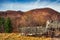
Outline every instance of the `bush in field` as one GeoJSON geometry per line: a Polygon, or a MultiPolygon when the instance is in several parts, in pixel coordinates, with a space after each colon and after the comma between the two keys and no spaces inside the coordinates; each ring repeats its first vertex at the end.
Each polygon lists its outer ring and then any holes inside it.
{"type": "Polygon", "coordinates": [[[4,28],[3,25],[4,27],[4,18],[2,17],[0,17],[0,31],[1,33],[4,28]],[[3,29],[2,30],[2,28],[3,28],[3,29]]]}
{"type": "Polygon", "coordinates": [[[12,31],[12,27],[10,18],[8,17],[5,21],[4,25],[4,29],[6,33],[10,33],[12,31]]]}

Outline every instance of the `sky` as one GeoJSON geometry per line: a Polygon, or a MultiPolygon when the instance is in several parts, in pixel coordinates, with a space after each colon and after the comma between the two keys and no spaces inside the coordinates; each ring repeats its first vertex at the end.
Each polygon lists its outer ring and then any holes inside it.
{"type": "Polygon", "coordinates": [[[48,8],[46,7],[51,8],[59,12],[60,12],[60,0],[0,0],[0,11],[12,10],[16,10],[27,11],[34,9],[41,8],[48,8]]]}

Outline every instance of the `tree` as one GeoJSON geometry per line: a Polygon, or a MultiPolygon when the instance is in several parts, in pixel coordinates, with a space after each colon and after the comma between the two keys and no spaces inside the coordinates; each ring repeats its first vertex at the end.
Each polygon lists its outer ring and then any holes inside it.
{"type": "Polygon", "coordinates": [[[5,32],[8,33],[12,32],[12,26],[10,18],[8,18],[10,17],[6,18],[4,25],[5,32]]]}
{"type": "Polygon", "coordinates": [[[3,28],[4,24],[4,20],[5,21],[3,17],[0,17],[0,32],[4,32],[1,30],[4,30],[4,26],[3,28]]]}

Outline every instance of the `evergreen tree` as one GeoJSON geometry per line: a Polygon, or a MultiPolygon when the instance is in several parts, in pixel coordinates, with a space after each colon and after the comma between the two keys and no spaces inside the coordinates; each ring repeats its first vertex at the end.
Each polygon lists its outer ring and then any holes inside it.
{"type": "Polygon", "coordinates": [[[1,33],[3,29],[4,31],[4,26],[3,28],[4,24],[4,18],[2,17],[0,17],[0,31],[1,33]]]}
{"type": "Polygon", "coordinates": [[[12,27],[10,18],[8,17],[5,21],[4,26],[5,32],[8,33],[12,32],[12,27]]]}

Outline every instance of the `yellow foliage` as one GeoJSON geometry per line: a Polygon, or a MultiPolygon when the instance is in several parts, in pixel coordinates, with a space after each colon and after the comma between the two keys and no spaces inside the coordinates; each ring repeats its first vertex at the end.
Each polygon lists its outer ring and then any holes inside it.
{"type": "Polygon", "coordinates": [[[0,40],[51,40],[51,38],[41,37],[37,37],[25,36],[21,36],[20,33],[0,33],[0,40]]]}

